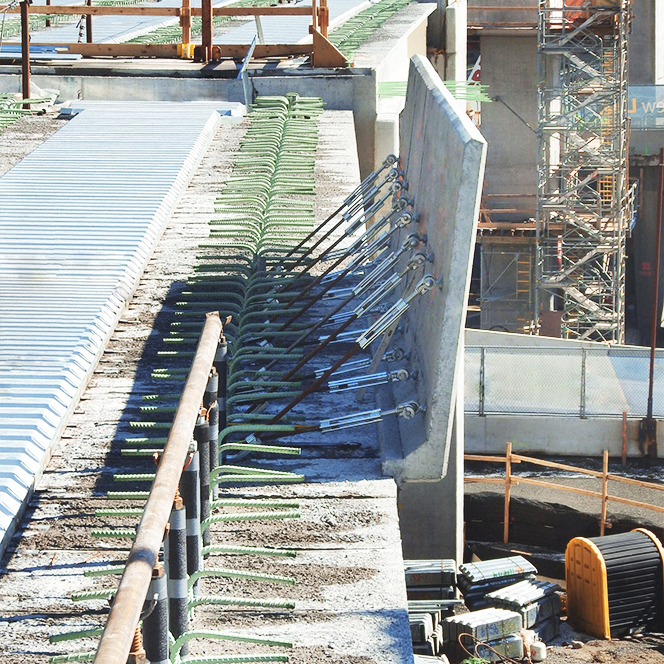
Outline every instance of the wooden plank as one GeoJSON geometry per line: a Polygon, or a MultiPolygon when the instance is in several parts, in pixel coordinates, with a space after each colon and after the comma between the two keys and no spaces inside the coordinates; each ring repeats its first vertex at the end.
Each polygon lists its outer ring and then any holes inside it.
{"type": "MultiPolygon", "coordinates": [[[[30,12],[34,14],[59,15],[148,15],[157,16],[179,16],[181,11],[179,7],[122,6],[71,6],[65,5],[59,6],[31,5],[30,12]]],[[[311,7],[289,6],[281,6],[277,7],[219,7],[213,8],[213,16],[233,16],[278,15],[290,16],[301,15],[311,16],[311,7]]],[[[191,9],[192,16],[202,16],[201,7],[191,9]]],[[[10,14],[15,14],[21,12],[17,7],[6,11],[10,14]]]]}
{"type": "MultiPolygon", "coordinates": [[[[127,15],[160,16],[179,16],[181,8],[175,7],[121,6],[61,6],[31,5],[30,10],[30,14],[63,15],[73,15],[77,16],[88,15],[127,15]]],[[[18,13],[18,10],[9,10],[8,13],[18,13]]]]}
{"type": "Polygon", "coordinates": [[[513,456],[513,460],[517,459],[523,462],[530,463],[541,466],[585,474],[595,477],[603,477],[602,472],[596,471],[559,463],[521,455],[515,454],[513,456]]]}
{"type": "Polygon", "coordinates": [[[659,512],[664,514],[664,507],[657,506],[630,499],[614,496],[609,495],[608,500],[632,506],[651,510],[659,512]]]}
{"type": "MultiPolygon", "coordinates": [[[[254,51],[253,58],[282,57],[292,55],[310,55],[312,48],[311,44],[256,44],[254,51]]],[[[249,44],[222,44],[213,46],[213,59],[228,58],[244,58],[249,49],[249,44]]]]}
{"type": "Polygon", "coordinates": [[[504,478],[498,478],[476,477],[465,477],[464,481],[468,483],[480,483],[495,484],[499,484],[504,485],[504,478]]]}
{"type": "MultiPolygon", "coordinates": [[[[288,16],[301,15],[309,16],[312,10],[308,7],[282,5],[277,7],[217,7],[213,8],[213,16],[257,16],[280,15],[288,16]]],[[[201,13],[201,8],[192,8],[192,14],[197,16],[201,13]]]]}
{"type": "Polygon", "coordinates": [[[546,488],[550,488],[586,496],[601,498],[602,494],[599,492],[562,485],[555,483],[546,482],[530,478],[522,477],[517,478],[513,477],[511,482],[516,485],[521,484],[519,483],[529,484],[546,488]]]}
{"type": "Polygon", "coordinates": [[[607,476],[609,480],[630,484],[638,486],[649,489],[664,491],[664,484],[657,484],[640,480],[614,475],[609,473],[607,476]]]}
{"type": "Polygon", "coordinates": [[[315,68],[343,68],[348,65],[346,56],[342,53],[325,37],[317,29],[312,28],[313,39],[312,66],[315,68]]]}
{"type": "Polygon", "coordinates": [[[200,10],[202,19],[201,24],[201,37],[200,58],[194,58],[205,63],[209,62],[212,58],[213,34],[212,0],[201,0],[201,6],[200,10]]]}
{"type": "MultiPolygon", "coordinates": [[[[52,46],[59,50],[75,53],[90,57],[99,56],[140,57],[157,57],[172,58],[177,57],[177,44],[89,44],[38,42],[31,42],[32,45],[45,45],[52,46]]],[[[255,47],[254,58],[276,57],[309,55],[312,48],[311,44],[260,44],[255,47]]],[[[213,45],[213,52],[216,58],[244,58],[250,45],[236,44],[213,45]]]]}
{"type": "Polygon", "coordinates": [[[506,457],[504,456],[477,455],[473,454],[464,454],[464,460],[469,461],[478,461],[495,462],[506,463],[506,457]]]}
{"type": "Polygon", "coordinates": [[[100,56],[131,57],[152,57],[177,58],[177,44],[130,44],[126,43],[122,44],[93,44],[81,43],[77,44],[61,45],[71,53],[78,54],[89,57],[100,56]]]}

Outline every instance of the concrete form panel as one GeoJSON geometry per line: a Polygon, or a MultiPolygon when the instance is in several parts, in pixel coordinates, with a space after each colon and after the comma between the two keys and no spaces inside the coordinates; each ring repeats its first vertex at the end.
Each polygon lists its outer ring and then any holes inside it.
{"type": "MultiPolygon", "coordinates": [[[[419,299],[408,312],[404,326],[404,344],[411,356],[411,364],[418,369],[418,400],[428,406],[423,420],[400,421],[401,455],[385,459],[384,470],[399,480],[440,480],[446,473],[452,435],[456,390],[464,378],[460,350],[463,344],[463,332],[487,143],[466,115],[458,112],[456,103],[428,61],[417,55],[412,58],[405,109],[401,117],[401,164],[409,184],[408,197],[415,200],[415,212],[418,217],[417,231],[428,234],[427,250],[433,252],[433,260],[426,269],[440,279],[440,285],[419,299]]],[[[396,241],[402,243],[404,235],[417,229],[407,228],[396,241]]]]}

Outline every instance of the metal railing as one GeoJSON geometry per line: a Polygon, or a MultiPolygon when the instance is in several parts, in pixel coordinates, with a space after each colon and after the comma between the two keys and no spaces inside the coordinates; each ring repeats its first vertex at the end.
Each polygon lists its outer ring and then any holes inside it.
{"type": "Polygon", "coordinates": [[[86,5],[31,5],[31,0],[21,0],[18,7],[13,3],[0,6],[0,11],[3,15],[21,13],[21,40],[22,86],[24,99],[29,97],[30,79],[30,46],[52,46],[69,53],[90,56],[185,58],[204,63],[225,58],[244,58],[249,52],[256,57],[280,57],[294,55],[309,55],[313,66],[322,68],[345,67],[349,59],[328,40],[329,10],[326,0],[312,0],[311,6],[282,5],[265,7],[236,7],[232,6],[212,7],[212,0],[202,0],[202,7],[190,7],[190,0],[182,0],[182,7],[116,6],[91,6],[91,0],[86,0],[86,5]],[[213,17],[252,17],[256,20],[258,32],[262,33],[260,16],[304,16],[311,16],[312,22],[310,28],[313,37],[311,44],[213,44],[213,17]],[[176,44],[120,43],[92,43],[92,16],[116,16],[118,15],[178,17],[182,30],[182,43],[176,44]],[[48,43],[31,42],[29,22],[30,15],[58,16],[62,15],[77,16],[85,19],[86,43],[48,43]],[[191,41],[192,17],[201,17],[201,45],[195,45],[191,41]]]}
{"type": "Polygon", "coordinates": [[[601,472],[585,468],[512,453],[512,442],[506,442],[506,456],[479,455],[469,454],[464,455],[464,460],[505,464],[505,478],[465,476],[465,482],[470,483],[503,484],[505,488],[503,542],[509,542],[509,530],[511,487],[526,484],[600,499],[600,536],[604,536],[606,529],[611,527],[611,523],[607,520],[607,509],[609,501],[654,511],[664,515],[664,507],[609,494],[609,481],[617,482],[664,492],[664,485],[638,480],[609,473],[609,451],[603,451],[603,468],[601,472]],[[555,483],[533,478],[513,475],[512,466],[521,463],[528,463],[547,468],[576,473],[601,479],[601,492],[555,483]]]}
{"type": "MultiPolygon", "coordinates": [[[[511,414],[531,416],[547,416],[620,418],[624,415],[633,418],[646,416],[648,402],[649,350],[645,348],[612,347],[598,348],[575,347],[465,346],[465,412],[482,416],[511,414]]],[[[653,413],[656,418],[664,418],[664,380],[664,353],[658,351],[656,355],[653,403],[653,413]]]]}
{"type": "Polygon", "coordinates": [[[215,312],[208,314],[194,358],[150,492],[104,631],[101,638],[95,659],[96,664],[116,664],[127,660],[158,557],[189,450],[223,329],[219,314],[215,312]]]}

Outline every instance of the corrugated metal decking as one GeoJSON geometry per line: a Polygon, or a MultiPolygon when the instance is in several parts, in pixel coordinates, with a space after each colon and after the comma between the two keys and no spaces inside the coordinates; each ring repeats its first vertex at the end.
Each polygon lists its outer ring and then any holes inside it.
{"type": "Polygon", "coordinates": [[[0,443],[0,556],[9,541],[16,518],[46,460],[49,446],[59,436],[84,387],[173,210],[221,120],[215,109],[223,104],[92,103],[0,179],[0,443]]]}

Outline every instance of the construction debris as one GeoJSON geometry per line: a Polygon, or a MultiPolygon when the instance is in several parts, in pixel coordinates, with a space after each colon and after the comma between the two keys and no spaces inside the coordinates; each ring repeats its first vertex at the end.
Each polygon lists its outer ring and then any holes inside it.
{"type": "Polygon", "coordinates": [[[546,651],[545,643],[560,633],[561,603],[558,584],[534,579],[538,570],[521,555],[460,565],[458,577],[455,560],[404,560],[410,626],[414,653],[425,656],[446,656],[453,662],[472,657],[491,662],[508,658],[521,659],[525,656],[541,657],[546,651]],[[464,600],[456,598],[457,591],[461,591],[464,600]]]}

